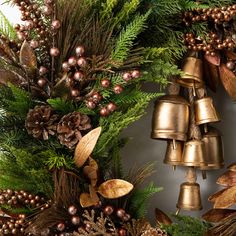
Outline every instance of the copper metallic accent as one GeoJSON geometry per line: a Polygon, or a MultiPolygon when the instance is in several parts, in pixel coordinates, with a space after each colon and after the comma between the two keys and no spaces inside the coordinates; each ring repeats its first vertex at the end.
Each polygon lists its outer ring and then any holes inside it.
{"type": "Polygon", "coordinates": [[[213,103],[213,99],[210,97],[206,97],[195,101],[194,107],[195,109],[196,124],[199,125],[213,122],[217,122],[221,120],[220,119],[218,113],[215,108],[213,103]]]}
{"type": "Polygon", "coordinates": [[[182,157],[183,147],[183,143],[178,141],[175,141],[175,146],[174,143],[172,141],[168,141],[167,146],[164,162],[166,164],[168,164],[174,166],[181,165],[182,163],[182,157]]]}
{"type": "Polygon", "coordinates": [[[200,193],[200,185],[197,183],[192,183],[184,182],[186,183],[182,183],[180,187],[180,191],[177,205],[176,206],[178,210],[177,213],[182,209],[185,210],[189,210],[194,211],[201,210],[202,208],[201,198],[200,193]]]}
{"type": "Polygon", "coordinates": [[[167,95],[160,98],[156,101],[155,108],[153,115],[152,126],[152,132],[151,137],[154,139],[171,139],[175,140],[184,141],[187,139],[187,135],[189,122],[189,103],[185,99],[180,96],[176,95],[167,95]]]}
{"type": "Polygon", "coordinates": [[[214,128],[211,127],[207,133],[203,136],[202,140],[204,144],[205,150],[206,155],[204,160],[206,165],[200,168],[201,170],[218,169],[223,168],[224,166],[224,154],[222,138],[218,130],[214,128]]]}
{"type": "Polygon", "coordinates": [[[185,143],[183,152],[182,163],[183,166],[192,166],[197,167],[204,166],[205,164],[205,150],[203,141],[197,140],[192,140],[185,143]]]}
{"type": "Polygon", "coordinates": [[[204,83],[203,78],[203,64],[202,60],[194,57],[187,57],[184,62],[182,69],[184,73],[177,81],[178,83],[184,87],[191,88],[199,88],[203,87],[204,83]]]}

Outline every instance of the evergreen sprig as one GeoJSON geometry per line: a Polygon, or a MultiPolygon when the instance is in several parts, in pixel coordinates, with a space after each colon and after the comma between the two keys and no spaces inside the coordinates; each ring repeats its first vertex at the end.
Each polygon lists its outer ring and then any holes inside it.
{"type": "Polygon", "coordinates": [[[151,183],[143,189],[137,189],[132,195],[131,199],[129,200],[130,202],[130,210],[135,213],[135,217],[139,219],[142,218],[144,218],[146,213],[147,213],[147,204],[151,197],[155,194],[163,190],[162,189],[161,187],[157,187],[153,184],[155,183],[151,183]]]}
{"type": "Polygon", "coordinates": [[[122,62],[126,59],[130,50],[134,44],[134,41],[144,28],[145,27],[145,23],[147,19],[150,14],[150,12],[148,12],[144,15],[137,15],[133,21],[123,30],[122,30],[116,43],[115,49],[113,51],[112,55],[112,59],[115,60],[122,62]]]}
{"type": "Polygon", "coordinates": [[[174,218],[176,222],[170,225],[162,225],[162,228],[169,234],[173,236],[181,236],[179,235],[186,236],[201,236],[205,234],[210,227],[210,224],[200,219],[188,216],[175,215],[174,218]]]}
{"type": "Polygon", "coordinates": [[[15,40],[17,38],[16,31],[15,31],[13,26],[12,25],[3,13],[4,12],[0,11],[0,34],[1,34],[8,38],[12,40],[15,40]]]}

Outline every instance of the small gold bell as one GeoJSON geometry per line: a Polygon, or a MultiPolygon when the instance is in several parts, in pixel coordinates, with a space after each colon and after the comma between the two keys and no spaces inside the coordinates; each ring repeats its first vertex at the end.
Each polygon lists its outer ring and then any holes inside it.
{"type": "Polygon", "coordinates": [[[172,165],[174,167],[178,165],[181,165],[182,161],[183,143],[176,140],[174,144],[172,141],[168,141],[167,144],[166,154],[165,156],[164,163],[167,164],[172,165]]]}
{"type": "Polygon", "coordinates": [[[183,152],[182,163],[183,166],[192,166],[197,167],[204,166],[205,164],[204,160],[205,156],[205,151],[204,144],[202,141],[198,140],[192,140],[185,143],[183,152]]]}
{"type": "Polygon", "coordinates": [[[200,185],[197,183],[192,183],[184,182],[186,183],[182,183],[180,187],[180,191],[177,205],[176,206],[178,210],[177,213],[182,209],[185,210],[189,210],[194,211],[201,210],[202,208],[201,198],[200,193],[200,185]]]}
{"type": "Polygon", "coordinates": [[[187,140],[187,135],[189,120],[189,103],[185,99],[180,96],[176,95],[167,95],[161,97],[156,101],[155,108],[153,115],[152,124],[152,132],[151,137],[154,139],[169,139],[183,141],[187,140]]]}
{"type": "Polygon", "coordinates": [[[224,157],[223,144],[222,139],[220,133],[216,128],[211,127],[207,130],[209,131],[203,136],[202,140],[204,144],[206,154],[205,157],[205,163],[206,165],[200,168],[201,170],[218,169],[223,168],[224,166],[224,157]]]}
{"type": "Polygon", "coordinates": [[[190,56],[186,58],[183,64],[183,65],[182,69],[184,73],[181,77],[177,82],[184,87],[191,88],[198,88],[203,87],[204,84],[203,79],[203,63],[201,59],[194,57],[190,56]]]}
{"type": "Polygon", "coordinates": [[[218,114],[213,104],[213,99],[210,97],[206,97],[195,101],[194,107],[195,109],[196,124],[199,125],[213,122],[217,122],[220,121],[219,115],[218,114]]]}

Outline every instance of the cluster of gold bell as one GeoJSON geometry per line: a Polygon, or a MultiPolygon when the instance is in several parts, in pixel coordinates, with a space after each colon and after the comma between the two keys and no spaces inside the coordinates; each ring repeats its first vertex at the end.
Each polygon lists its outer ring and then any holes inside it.
{"type": "MultiPolygon", "coordinates": [[[[224,166],[223,151],[223,147],[221,135],[217,129],[212,127],[208,127],[208,123],[218,122],[220,119],[218,114],[213,104],[213,101],[211,97],[205,95],[199,99],[196,95],[196,90],[200,88],[204,87],[204,83],[202,73],[202,60],[196,57],[190,56],[184,62],[182,69],[184,73],[176,82],[181,86],[183,90],[192,91],[193,99],[192,103],[178,94],[172,94],[161,97],[156,101],[153,117],[152,132],[151,137],[155,139],[162,139],[167,140],[167,148],[164,163],[172,165],[173,167],[180,166],[184,166],[195,169],[198,168],[203,171],[214,169],[219,169],[224,166]],[[201,132],[201,139],[188,138],[191,125],[191,115],[194,115],[194,121],[195,125],[201,132]]],[[[188,181],[181,184],[179,197],[177,205],[177,209],[192,210],[198,210],[202,209],[199,184],[194,181],[188,181]]]]}

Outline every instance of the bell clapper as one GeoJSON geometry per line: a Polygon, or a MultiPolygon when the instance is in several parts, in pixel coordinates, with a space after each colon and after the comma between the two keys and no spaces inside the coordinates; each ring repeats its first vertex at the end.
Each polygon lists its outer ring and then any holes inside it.
{"type": "Polygon", "coordinates": [[[206,123],[204,125],[204,132],[207,133],[208,131],[208,127],[206,123]]]}
{"type": "Polygon", "coordinates": [[[207,178],[207,174],[205,170],[202,170],[202,176],[203,180],[206,180],[207,178]]]}
{"type": "Polygon", "coordinates": [[[173,139],[173,148],[175,151],[177,147],[176,146],[176,141],[177,140],[173,139]]]}
{"type": "Polygon", "coordinates": [[[197,180],[196,170],[195,167],[189,167],[188,169],[186,178],[189,183],[195,183],[197,180]]]}
{"type": "Polygon", "coordinates": [[[195,83],[193,85],[193,96],[196,97],[196,94],[195,83]]]}
{"type": "Polygon", "coordinates": [[[176,165],[173,165],[172,168],[173,171],[177,170],[176,169],[176,165]]]}
{"type": "Polygon", "coordinates": [[[176,216],[180,213],[180,209],[178,207],[177,210],[175,214],[176,216]]]}

